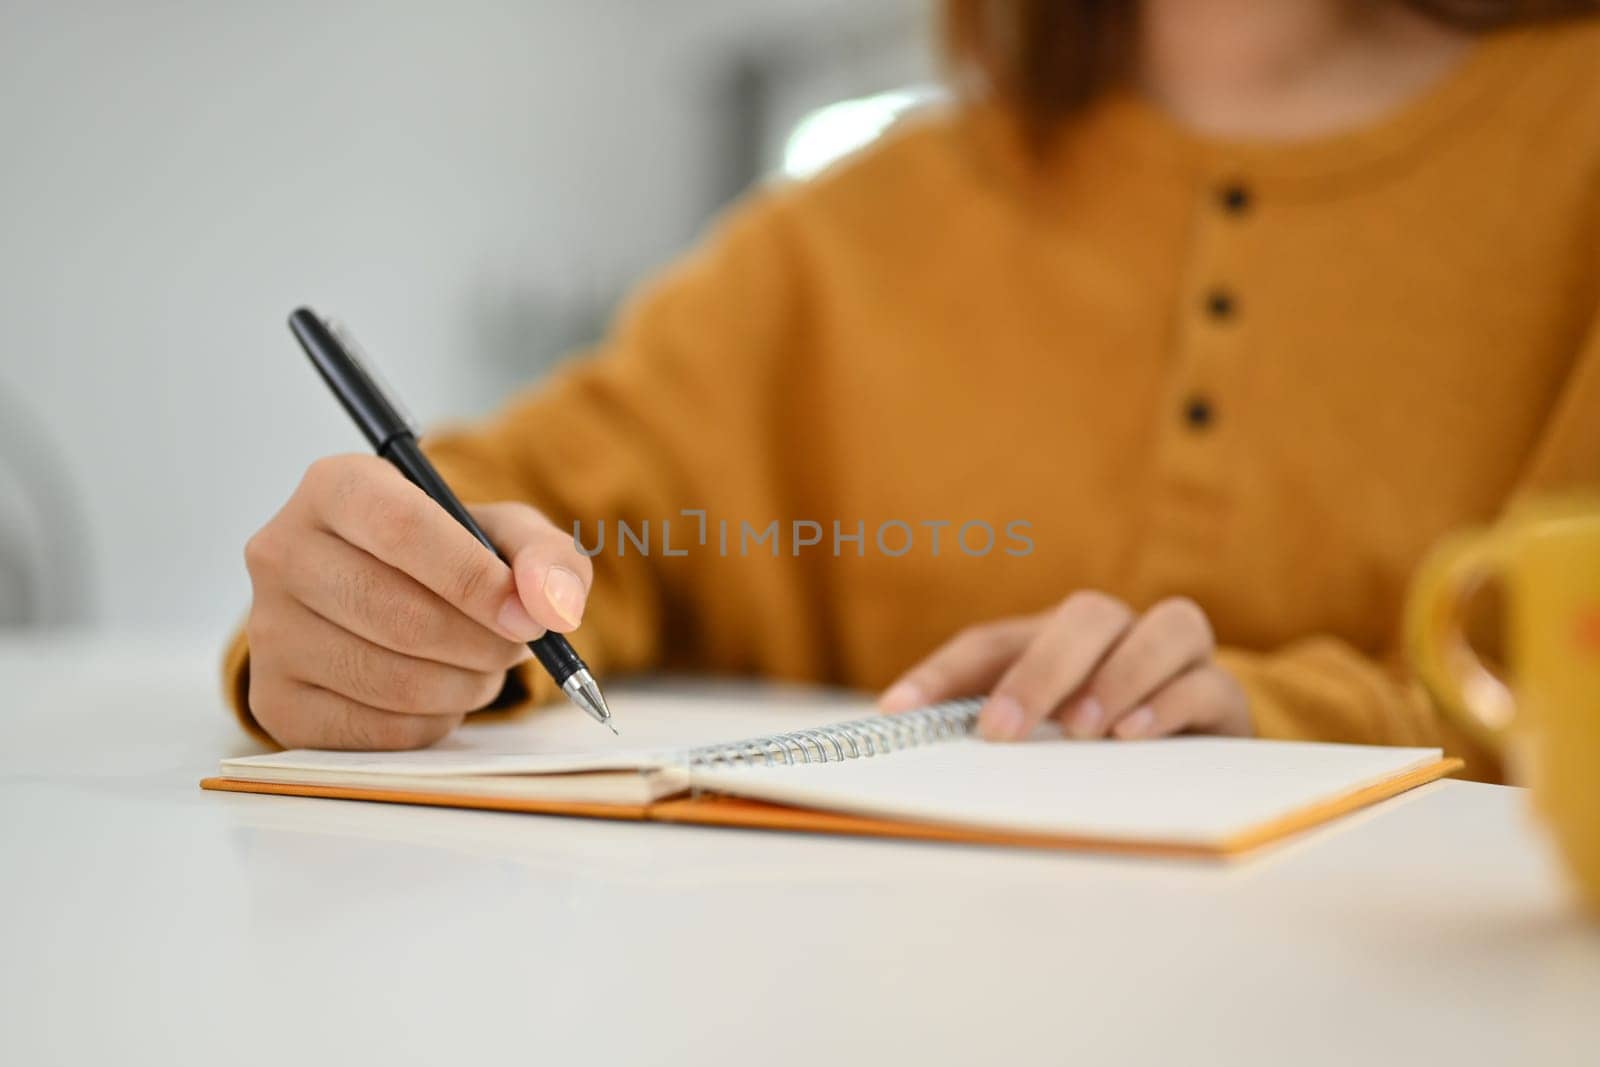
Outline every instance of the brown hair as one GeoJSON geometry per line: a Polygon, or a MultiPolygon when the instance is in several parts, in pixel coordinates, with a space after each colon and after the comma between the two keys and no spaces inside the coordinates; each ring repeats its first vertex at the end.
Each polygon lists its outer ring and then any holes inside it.
{"type": "MultiPolygon", "coordinates": [[[[1043,147],[1060,123],[1129,71],[1135,39],[1138,0],[943,0],[941,37],[945,59],[959,91],[990,93],[1016,111],[1035,147],[1043,147]]],[[[1516,23],[1600,12],[1600,0],[1402,0],[1409,8],[1460,29],[1485,30],[1516,23]]]]}

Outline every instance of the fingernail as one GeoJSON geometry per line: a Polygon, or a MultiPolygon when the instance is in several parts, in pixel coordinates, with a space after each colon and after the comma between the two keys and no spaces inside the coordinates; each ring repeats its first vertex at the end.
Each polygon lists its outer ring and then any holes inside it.
{"type": "Polygon", "coordinates": [[[1092,696],[1083,700],[1070,715],[1067,724],[1068,733],[1075,738],[1084,739],[1100,736],[1105,711],[1098,700],[1092,696]]]}
{"type": "Polygon", "coordinates": [[[517,594],[513,592],[505,601],[497,616],[497,623],[506,634],[514,640],[523,641],[533,640],[543,632],[541,627],[526,610],[517,594]]]}
{"type": "Polygon", "coordinates": [[[901,681],[894,684],[879,698],[879,706],[882,711],[893,713],[906,711],[923,705],[925,701],[921,689],[912,682],[901,681]]]}
{"type": "Polygon", "coordinates": [[[1013,697],[1001,695],[992,698],[985,708],[980,718],[980,732],[985,739],[992,741],[1006,741],[1018,739],[1023,731],[1024,716],[1023,709],[1013,697]]]}
{"type": "Polygon", "coordinates": [[[1148,706],[1141,706],[1130,713],[1116,724],[1114,731],[1119,738],[1132,739],[1148,736],[1154,725],[1155,715],[1152,708],[1148,706]]]}
{"type": "Polygon", "coordinates": [[[575,629],[580,623],[584,608],[585,592],[582,580],[573,572],[561,566],[552,566],[547,572],[543,585],[543,591],[551,606],[562,620],[575,629]]]}

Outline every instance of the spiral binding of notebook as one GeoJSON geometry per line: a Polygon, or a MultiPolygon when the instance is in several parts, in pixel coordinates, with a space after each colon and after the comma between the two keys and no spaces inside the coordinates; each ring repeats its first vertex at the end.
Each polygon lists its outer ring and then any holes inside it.
{"type": "Polygon", "coordinates": [[[756,765],[827,763],[874,756],[966,735],[975,727],[982,698],[966,698],[939,703],[904,714],[872,716],[819,728],[776,733],[734,742],[707,745],[689,750],[686,758],[691,770],[756,765]]]}

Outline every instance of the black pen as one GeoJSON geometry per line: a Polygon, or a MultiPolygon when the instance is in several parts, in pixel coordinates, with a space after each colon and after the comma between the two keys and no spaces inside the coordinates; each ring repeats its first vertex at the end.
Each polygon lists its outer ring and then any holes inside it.
{"type": "MultiPolygon", "coordinates": [[[[380,456],[395,465],[403,475],[448,512],[490,550],[500,554],[421,451],[410,422],[380,388],[352,350],[357,346],[304,306],[292,312],[288,325],[315,367],[380,456]]],[[[538,660],[575,705],[616,733],[604,696],[584,663],[561,634],[549,631],[527,645],[538,660]]]]}

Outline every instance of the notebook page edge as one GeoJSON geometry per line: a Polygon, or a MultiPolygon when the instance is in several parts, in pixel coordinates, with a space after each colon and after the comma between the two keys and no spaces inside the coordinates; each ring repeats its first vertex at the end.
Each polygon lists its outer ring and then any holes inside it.
{"type": "Polygon", "coordinates": [[[671,765],[679,754],[665,751],[650,751],[611,753],[495,753],[423,750],[419,752],[347,752],[301,749],[225,759],[219,762],[222,775],[235,777],[261,770],[341,774],[376,779],[398,776],[409,776],[443,780],[463,776],[530,776],[611,771],[655,771],[671,765]]]}
{"type": "Polygon", "coordinates": [[[440,776],[356,774],[268,767],[221,776],[230,781],[273,785],[396,792],[437,793],[468,798],[645,805],[681,794],[687,779],[670,771],[640,771],[618,770],[528,775],[468,775],[440,776]]]}
{"type": "Polygon", "coordinates": [[[631,725],[642,727],[645,737],[639,744],[613,747],[609,736],[590,738],[591,723],[531,716],[519,722],[468,723],[436,746],[409,752],[373,752],[300,749],[222,759],[220,772],[226,776],[263,768],[296,769],[371,775],[420,775],[442,779],[462,775],[530,775],[612,770],[658,771],[680,764],[699,748],[738,742],[751,742],[793,729],[816,729],[858,718],[871,706],[857,700],[811,700],[706,696],[641,693],[616,703],[624,731],[631,725]]]}
{"type": "MultiPolygon", "coordinates": [[[[1385,769],[1347,780],[1318,794],[1299,797],[1275,810],[1260,813],[1247,822],[1190,831],[1176,825],[1143,829],[1062,821],[1006,820],[945,809],[936,811],[925,799],[845,795],[843,791],[806,786],[804,774],[776,776],[760,773],[768,768],[696,769],[690,773],[690,789],[783,805],[930,825],[944,825],[982,831],[1068,836],[1089,840],[1192,846],[1225,853],[1235,841],[1251,841],[1266,828],[1322,806],[1337,807],[1340,802],[1399,778],[1415,774],[1445,759],[1440,748],[1339,745],[1326,743],[1265,741],[1265,745],[1380,750],[1397,758],[1385,769]]],[[[1161,742],[1110,742],[1117,745],[1147,745],[1161,742]]],[[[1236,743],[1263,744],[1252,739],[1225,739],[1236,743]]]]}

